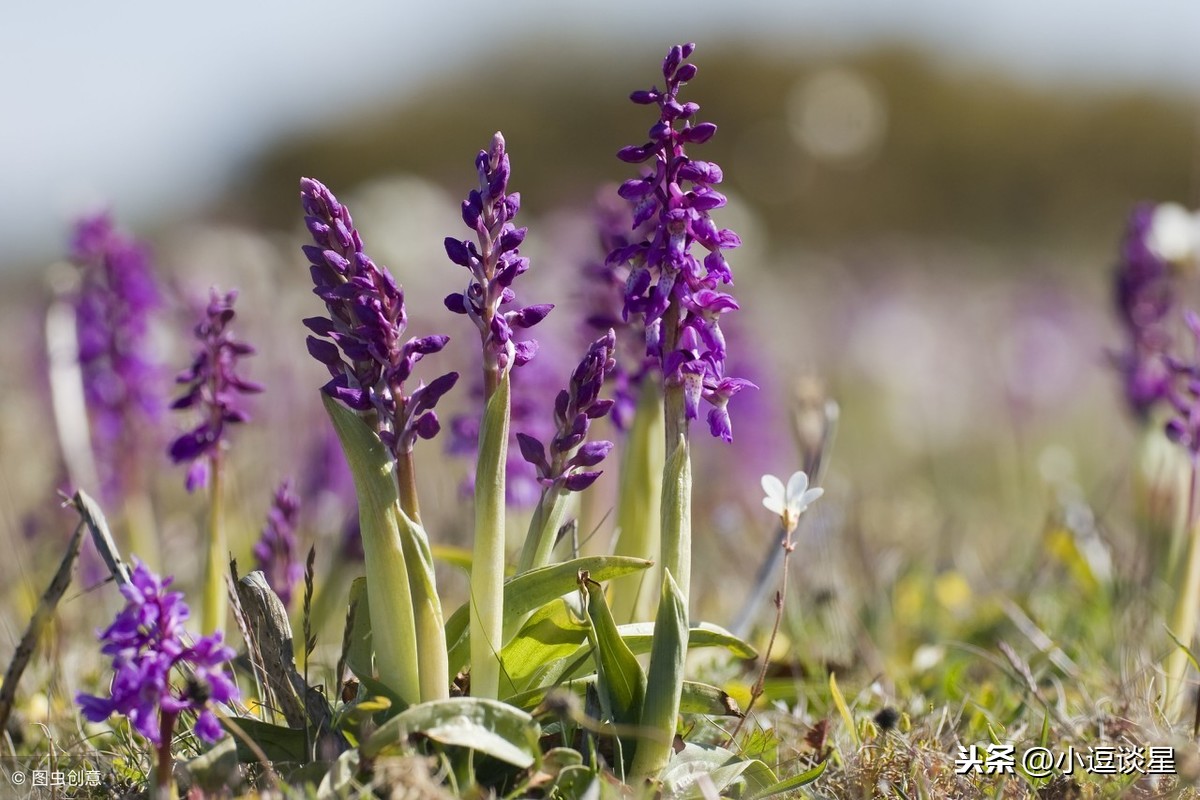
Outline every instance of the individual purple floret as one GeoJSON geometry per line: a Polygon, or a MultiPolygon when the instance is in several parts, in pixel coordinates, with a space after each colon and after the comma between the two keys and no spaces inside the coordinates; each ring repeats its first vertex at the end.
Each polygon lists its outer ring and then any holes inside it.
{"type": "Polygon", "coordinates": [[[223,643],[220,632],[189,642],[183,626],[190,613],[181,593],[165,591],[173,579],[160,579],[136,558],[130,584],[120,587],[127,603],[107,629],[99,633],[103,653],[112,657],[114,674],[108,696],[77,695],[76,700],[87,720],[103,723],[113,712],[127,716],[136,731],[158,746],[170,741],[177,717],[184,712],[196,714],[195,733],[209,743],[217,741],[224,733],[209,703],[230,703],[238,698],[238,691],[224,667],[236,653],[223,643]],[[172,684],[172,670],[180,666],[186,676],[178,687],[172,684]]]}
{"type": "Polygon", "coordinates": [[[519,255],[519,247],[526,235],[527,228],[516,228],[512,221],[520,207],[520,193],[507,194],[510,165],[503,136],[497,131],[488,150],[479,152],[475,161],[480,187],[472,191],[462,205],[462,221],[476,233],[476,241],[445,238],[445,249],[451,261],[468,269],[472,275],[464,292],[448,295],[443,302],[450,311],[470,317],[480,332],[484,357],[485,395],[489,398],[501,374],[529,361],[537,351],[535,340],[515,341],[514,330],[531,328],[544,318],[554,306],[547,304],[502,310],[515,302],[515,292],[511,287],[516,277],[528,269],[530,260],[519,255]]]}
{"type": "Polygon", "coordinates": [[[1165,430],[1168,438],[1184,447],[1194,462],[1200,462],[1200,316],[1188,309],[1184,314],[1185,322],[1194,339],[1194,347],[1191,359],[1186,361],[1172,356],[1165,356],[1164,363],[1169,372],[1165,394],[1175,414],[1166,424],[1165,430]]]}
{"type": "Polygon", "coordinates": [[[727,199],[713,187],[724,179],[718,165],[689,158],[684,145],[705,143],[717,131],[714,123],[694,121],[699,104],[677,100],[680,89],[698,73],[694,64],[684,63],[694,50],[694,43],[672,47],[663,63],[664,89],[653,88],[632,93],[634,104],[659,106],[660,118],[650,129],[648,143],[622,148],[617,157],[630,164],[652,163],[651,170],[619,187],[620,196],[634,203],[633,227],[653,219],[657,221],[648,238],[613,250],[607,259],[610,264],[629,264],[630,274],[625,293],[624,315],[641,314],[648,332],[647,353],[660,360],[667,385],[684,387],[686,419],[696,419],[701,397],[713,406],[708,415],[710,433],[726,441],[732,441],[732,428],[726,408],[729,398],[753,383],[724,375],[726,352],[719,324],[720,316],[739,307],[732,296],[716,288],[733,280],[723,251],[740,246],[740,239],[732,230],[716,228],[708,213],[725,205],[727,199]],[[708,252],[701,261],[692,251],[696,244],[708,252]]]}
{"type": "Polygon", "coordinates": [[[290,604],[293,586],[303,577],[304,568],[298,557],[296,533],[300,502],[290,479],[284,481],[276,491],[260,538],[253,548],[253,553],[257,566],[264,574],[268,584],[286,607],[290,604]]]}
{"type": "Polygon", "coordinates": [[[306,225],[315,243],[302,248],[310,262],[315,294],[324,301],[330,316],[305,319],[304,323],[315,335],[307,338],[309,352],[329,369],[332,378],[322,390],[357,411],[375,413],[374,425],[382,440],[397,457],[411,452],[417,438],[430,439],[441,429],[434,407],[459,378],[456,372],[447,373],[405,394],[405,384],[418,360],[443,349],[450,337],[438,335],[405,339],[407,321],[403,291],[386,269],[378,266],[365,254],[362,241],[349,212],[321,182],[303,177],[300,187],[306,225]]]}
{"type": "Polygon", "coordinates": [[[237,295],[235,290],[222,295],[214,287],[211,291],[205,316],[195,328],[195,335],[202,345],[191,367],[177,377],[176,383],[188,386],[186,392],[171,404],[172,409],[199,409],[202,421],[196,428],[176,438],[169,446],[169,455],[175,463],[191,462],[186,479],[186,487],[189,492],[207,485],[212,464],[226,445],[226,426],[247,421],[250,417],[240,405],[239,395],[262,392],[261,386],[238,375],[237,370],[240,359],[255,352],[253,347],[234,338],[227,328],[235,316],[233,305],[237,295]]]}
{"type": "Polygon", "coordinates": [[[89,408],[93,449],[101,471],[102,488],[106,499],[115,503],[126,491],[132,463],[151,428],[145,424],[159,421],[165,404],[160,389],[162,366],[153,348],[151,322],[162,303],[147,247],[116,229],[109,214],[103,213],[78,220],[71,239],[70,258],[82,270],[79,288],[74,300],[80,365],[86,402],[89,408]]]}
{"type": "Polygon", "coordinates": [[[1173,302],[1169,264],[1147,244],[1156,208],[1151,204],[1140,204],[1130,215],[1121,247],[1121,257],[1117,267],[1114,298],[1120,321],[1127,334],[1127,348],[1113,357],[1123,380],[1126,399],[1131,410],[1141,419],[1146,419],[1154,405],[1167,396],[1171,375],[1163,356],[1171,342],[1165,321],[1173,302]]]}
{"type": "Polygon", "coordinates": [[[571,376],[568,388],[561,390],[555,400],[556,432],[548,448],[538,439],[524,433],[516,433],[523,458],[537,468],[539,482],[546,487],[558,486],[574,493],[586,489],[600,476],[601,472],[589,469],[601,463],[613,447],[612,441],[586,441],[591,420],[606,416],[614,404],[614,400],[598,398],[607,374],[616,366],[612,355],[615,344],[615,333],[611,329],[593,343],[571,376]]]}

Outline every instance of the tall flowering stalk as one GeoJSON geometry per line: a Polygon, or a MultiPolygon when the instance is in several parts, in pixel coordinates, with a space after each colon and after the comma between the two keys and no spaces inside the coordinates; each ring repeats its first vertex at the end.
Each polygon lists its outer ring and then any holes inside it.
{"type": "Polygon", "coordinates": [[[659,361],[665,381],[665,422],[669,472],[664,481],[662,564],[670,570],[685,599],[690,593],[690,468],[688,452],[688,423],[698,417],[701,398],[712,406],[706,418],[712,435],[731,442],[732,429],[727,409],[729,399],[751,383],[724,375],[726,352],[719,317],[738,308],[735,299],[717,288],[733,280],[724,252],[741,244],[735,232],[715,227],[709,212],[726,204],[726,198],[713,187],[724,178],[718,165],[690,158],[684,146],[708,141],[717,130],[713,123],[695,121],[699,104],[679,101],[679,90],[698,73],[695,64],[685,63],[695,49],[693,44],[672,47],[662,65],[665,87],[633,92],[630,100],[639,105],[657,105],[660,114],[644,145],[621,148],[617,156],[626,163],[650,165],[651,169],[638,178],[624,182],[618,194],[635,204],[633,226],[655,218],[656,224],[647,238],[613,250],[609,263],[630,265],[630,277],[626,287],[624,315],[641,314],[647,330],[647,353],[659,361]],[[694,251],[698,247],[706,252],[701,259],[694,251]]]}
{"type": "Polygon", "coordinates": [[[512,368],[528,362],[537,350],[535,340],[515,341],[515,330],[533,327],[547,315],[553,306],[540,304],[515,309],[514,279],[529,268],[529,260],[518,253],[528,229],[515,227],[513,221],[520,207],[520,194],[506,192],[511,168],[503,136],[497,131],[488,150],[479,151],[475,163],[479,183],[462,205],[462,220],[475,234],[474,240],[444,239],[449,260],[469,270],[470,276],[465,290],[445,297],[445,306],[452,312],[468,316],[480,334],[483,356],[484,411],[480,432],[475,479],[475,531],[471,580],[470,631],[472,695],[495,698],[499,690],[499,652],[503,635],[503,583],[505,559],[505,527],[506,465],[510,420],[510,375],[512,368]]]}
{"type": "Polygon", "coordinates": [[[158,445],[157,434],[165,404],[161,389],[163,366],[153,340],[155,318],[163,303],[148,247],[117,228],[108,212],[78,219],[72,231],[69,257],[80,273],[74,290],[61,296],[47,312],[47,340],[56,420],[69,473],[76,485],[96,485],[107,507],[117,510],[130,538],[131,548],[153,563],[158,560],[153,514],[145,489],[146,447],[158,445]]]}
{"type": "Polygon", "coordinates": [[[323,387],[327,407],[353,472],[360,506],[360,523],[376,657],[382,679],[407,702],[445,698],[450,690],[442,612],[434,578],[430,546],[420,520],[413,455],[416,440],[433,438],[441,428],[434,407],[459,379],[454,371],[410,389],[406,386],[418,361],[443,349],[449,338],[441,335],[405,338],[408,324],[403,292],[389,272],[369,259],[348,209],[320,182],[306,178],[301,180],[301,200],[313,244],[304,246],[316,295],[324,301],[329,316],[306,319],[305,324],[315,335],[308,338],[308,351],[329,370],[332,379],[323,387]]]}
{"type": "Polygon", "coordinates": [[[1198,481],[1200,473],[1200,317],[1190,310],[1185,312],[1185,322],[1193,338],[1193,354],[1187,359],[1167,355],[1165,362],[1170,371],[1166,394],[1173,412],[1165,427],[1167,437],[1185,449],[1189,458],[1191,471],[1186,518],[1190,530],[1189,553],[1172,622],[1172,628],[1181,645],[1173,650],[1168,660],[1166,700],[1173,716],[1181,713],[1185,694],[1182,690],[1189,662],[1188,652],[1195,634],[1200,603],[1200,520],[1196,510],[1198,481]]]}
{"type": "Polygon", "coordinates": [[[253,347],[235,338],[228,328],[235,315],[236,290],[221,295],[214,287],[203,318],[194,330],[200,346],[191,366],[177,377],[176,382],[187,387],[184,393],[170,407],[175,410],[196,409],[200,415],[199,425],[171,441],[168,451],[174,463],[189,463],[185,484],[189,492],[208,486],[210,494],[208,544],[205,572],[201,627],[207,633],[223,630],[227,608],[224,572],[227,556],[226,536],[222,516],[222,491],[223,456],[228,447],[228,426],[244,423],[250,417],[241,404],[241,395],[262,392],[261,386],[240,376],[237,371],[241,359],[255,352],[253,347]]]}
{"type": "Polygon", "coordinates": [[[611,329],[590,345],[582,361],[572,373],[568,387],[558,393],[555,403],[556,433],[547,446],[535,437],[517,432],[520,449],[525,460],[535,466],[543,491],[531,522],[519,562],[518,573],[548,564],[557,534],[566,517],[567,501],[571,493],[583,491],[597,479],[602,472],[593,470],[611,451],[613,442],[587,440],[591,420],[607,416],[615,401],[600,398],[599,394],[608,374],[616,365],[612,355],[615,344],[615,334],[611,329]]]}
{"type": "Polygon", "coordinates": [[[284,481],[276,490],[261,534],[253,549],[256,565],[264,574],[269,585],[286,607],[290,604],[293,587],[303,577],[304,568],[298,557],[296,534],[300,503],[290,479],[284,481]]]}
{"type": "Polygon", "coordinates": [[[112,657],[113,677],[108,696],[76,695],[84,716],[94,722],[104,722],[114,713],[127,717],[135,730],[156,746],[157,759],[152,797],[163,798],[173,796],[171,742],[182,715],[196,715],[194,731],[203,740],[212,744],[224,735],[210,704],[232,702],[240,696],[225,667],[236,653],[224,644],[221,632],[190,641],[182,625],[191,615],[182,593],[166,591],[172,578],[161,579],[137,560],[129,582],[120,589],[127,603],[109,627],[99,634],[103,653],[112,657]],[[181,685],[172,681],[177,669],[185,674],[181,685]]]}
{"type": "Polygon", "coordinates": [[[108,503],[120,503],[139,481],[137,457],[150,429],[146,423],[158,422],[165,406],[159,387],[162,366],[153,349],[152,319],[163,303],[146,246],[117,230],[109,213],[79,219],[73,232],[70,257],[80,269],[80,285],[74,298],[78,343],[78,355],[90,420],[93,449],[99,467],[102,493],[108,503]]]}
{"type": "MultiPolygon", "coordinates": [[[[584,265],[585,283],[582,294],[585,327],[590,335],[611,329],[615,332],[614,365],[607,378],[615,401],[609,417],[623,437],[615,515],[617,534],[614,554],[656,561],[659,553],[662,476],[665,460],[663,407],[659,359],[647,354],[647,331],[641,315],[624,315],[625,292],[630,276],[630,264],[602,259],[584,265]]],[[[633,204],[620,197],[606,193],[597,200],[596,225],[603,256],[649,237],[654,222],[648,219],[633,227],[633,204]]],[[[654,588],[661,585],[661,568],[657,565],[609,583],[613,617],[620,623],[636,622],[653,614],[654,588]]]]}
{"type": "MultiPolygon", "coordinates": [[[[753,384],[724,374],[726,352],[719,317],[739,307],[733,297],[717,288],[733,281],[724,251],[740,246],[740,238],[730,230],[717,228],[709,212],[726,204],[726,198],[714,188],[724,176],[717,164],[690,158],[685,147],[708,141],[717,130],[713,123],[696,121],[699,104],[679,101],[680,89],[697,75],[696,65],[687,62],[695,44],[673,46],[662,63],[664,87],[635,91],[630,98],[636,104],[658,106],[659,115],[645,144],[622,148],[617,155],[625,163],[649,165],[649,170],[620,186],[619,195],[634,204],[633,227],[656,221],[648,237],[611,251],[608,263],[629,265],[630,275],[625,291],[624,316],[641,315],[647,331],[647,354],[657,360],[663,373],[666,462],[662,484],[660,561],[665,575],[656,626],[682,613],[682,648],[686,648],[687,613],[691,565],[691,469],[689,451],[689,423],[698,417],[701,398],[711,405],[707,417],[710,433],[728,442],[733,438],[727,403],[732,396],[753,384]]],[[[681,649],[664,647],[658,667],[652,654],[650,670],[662,683],[653,694],[657,699],[645,710],[641,725],[658,733],[639,742],[633,766],[635,776],[657,775],[669,758],[682,685],[681,649]]]]}

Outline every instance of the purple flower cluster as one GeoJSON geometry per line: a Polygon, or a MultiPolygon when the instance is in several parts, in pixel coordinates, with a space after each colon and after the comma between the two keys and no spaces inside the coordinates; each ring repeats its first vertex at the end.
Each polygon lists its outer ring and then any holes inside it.
{"type": "Polygon", "coordinates": [[[257,566],[264,574],[268,584],[286,607],[290,604],[293,587],[303,576],[305,570],[298,557],[296,533],[300,502],[290,479],[284,481],[276,490],[260,538],[253,548],[253,553],[257,566]]]}
{"type": "Polygon", "coordinates": [[[325,302],[330,317],[305,318],[304,323],[315,335],[307,338],[309,353],[328,368],[332,378],[322,390],[359,412],[375,412],[377,432],[394,454],[410,453],[417,438],[430,439],[441,429],[434,407],[458,380],[457,372],[449,372],[405,395],[404,385],[418,360],[443,349],[450,337],[439,335],[404,339],[407,321],[403,292],[386,269],[378,266],[365,254],[362,240],[347,209],[322,183],[305,177],[301,181],[301,197],[307,227],[315,243],[302,248],[310,262],[315,294],[325,302]]]}
{"type": "Polygon", "coordinates": [[[739,307],[732,296],[716,288],[733,280],[723,251],[740,246],[740,239],[732,230],[716,228],[708,213],[725,205],[727,199],[713,187],[724,179],[721,169],[714,163],[690,159],[684,145],[705,143],[717,131],[714,123],[693,121],[700,108],[697,103],[678,101],[679,90],[698,73],[695,65],[685,62],[694,51],[694,43],[671,48],[662,65],[666,88],[635,91],[630,97],[635,104],[659,106],[660,118],[650,129],[648,143],[622,148],[617,157],[632,165],[653,161],[653,170],[625,183],[619,189],[620,196],[634,203],[633,227],[656,218],[650,237],[615,249],[607,256],[610,264],[629,264],[631,272],[625,291],[624,315],[642,314],[648,333],[648,353],[660,360],[667,384],[683,387],[687,419],[697,418],[701,397],[713,406],[707,417],[711,434],[731,442],[732,430],[726,406],[732,396],[754,384],[724,375],[726,348],[719,324],[720,316],[739,307]],[[691,251],[697,243],[707,252],[702,261],[691,251]]]}
{"type": "Polygon", "coordinates": [[[186,478],[185,486],[189,492],[207,485],[212,463],[225,445],[225,429],[227,425],[245,422],[250,417],[239,405],[239,395],[261,392],[262,386],[237,375],[237,367],[240,359],[255,352],[253,347],[234,338],[227,328],[235,316],[233,305],[237,295],[236,290],[223,294],[213,288],[204,317],[195,329],[195,335],[202,345],[191,366],[176,378],[176,383],[187,386],[185,393],[171,404],[171,408],[176,410],[196,408],[201,412],[201,422],[197,427],[171,441],[168,452],[174,463],[191,462],[186,478]]]}
{"type": "Polygon", "coordinates": [[[81,268],[81,283],[74,299],[80,363],[96,458],[103,468],[104,495],[113,502],[128,489],[121,483],[127,476],[128,459],[134,455],[146,430],[145,421],[156,422],[160,417],[165,403],[159,389],[161,365],[152,345],[151,320],[162,303],[147,247],[117,230],[109,214],[103,213],[80,219],[74,227],[69,258],[81,268]]]}
{"type": "Polygon", "coordinates": [[[602,255],[599,260],[586,262],[583,266],[583,284],[580,299],[589,338],[610,329],[616,333],[615,364],[607,379],[612,385],[614,404],[609,416],[616,430],[627,431],[636,409],[636,388],[647,375],[658,369],[658,361],[646,354],[647,340],[644,322],[638,314],[629,319],[622,311],[630,272],[627,262],[612,263],[606,260],[607,254],[646,238],[649,234],[649,220],[635,229],[632,224],[632,204],[605,191],[596,199],[595,222],[602,255]]]}
{"type": "Polygon", "coordinates": [[[208,703],[230,703],[240,695],[224,667],[236,653],[223,643],[220,632],[188,643],[183,623],[191,613],[180,592],[165,592],[172,578],[161,579],[137,560],[129,584],[120,587],[127,603],[111,625],[99,634],[103,653],[113,657],[114,676],[107,698],[81,693],[75,698],[87,720],[102,722],[115,712],[126,716],[139,734],[159,746],[169,739],[178,715],[184,711],[196,714],[195,734],[211,744],[224,734],[208,703]],[[172,687],[171,674],[176,667],[184,668],[187,676],[182,688],[172,687]]]}
{"type": "Polygon", "coordinates": [[[1114,360],[1123,380],[1126,399],[1132,411],[1141,419],[1147,418],[1153,406],[1167,395],[1170,373],[1163,355],[1172,342],[1165,322],[1173,302],[1169,265],[1147,244],[1155,210],[1152,204],[1141,204],[1131,213],[1122,244],[1115,285],[1115,302],[1119,317],[1128,339],[1127,350],[1115,355],[1114,360]]]}
{"type": "Polygon", "coordinates": [[[1169,355],[1164,358],[1165,368],[1169,371],[1164,392],[1175,414],[1167,423],[1165,429],[1167,437],[1187,449],[1193,461],[1200,461],[1200,316],[1188,309],[1184,314],[1185,322],[1195,341],[1192,360],[1186,361],[1169,355]]]}
{"type": "Polygon", "coordinates": [[[527,228],[516,228],[512,221],[520,208],[520,193],[507,194],[507,185],[511,170],[503,136],[497,131],[488,150],[479,152],[475,161],[480,187],[471,191],[462,205],[462,221],[476,233],[476,241],[446,238],[444,243],[447,254],[451,261],[468,269],[471,276],[465,291],[446,296],[444,303],[450,311],[468,316],[480,331],[484,354],[485,372],[506,372],[529,361],[537,351],[536,340],[514,341],[514,330],[530,328],[543,320],[554,306],[547,304],[533,305],[518,309],[501,310],[515,301],[515,293],[511,286],[516,278],[528,269],[530,260],[519,255],[519,248],[527,233],[527,228]]]}
{"type": "Polygon", "coordinates": [[[550,442],[548,458],[546,446],[538,439],[524,433],[516,433],[522,456],[537,468],[539,482],[546,487],[558,486],[568,491],[578,492],[588,488],[600,475],[601,471],[586,471],[602,462],[613,447],[612,441],[586,441],[591,420],[605,416],[615,404],[613,400],[599,398],[599,393],[607,375],[614,367],[613,350],[615,346],[615,333],[611,330],[592,343],[584,357],[571,376],[569,386],[558,393],[555,403],[556,434],[550,442]]]}

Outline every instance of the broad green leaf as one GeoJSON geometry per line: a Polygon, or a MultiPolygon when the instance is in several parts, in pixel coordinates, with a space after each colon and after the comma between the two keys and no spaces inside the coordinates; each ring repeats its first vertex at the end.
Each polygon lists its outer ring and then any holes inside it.
{"type": "Polygon", "coordinates": [[[546,565],[552,555],[558,531],[566,521],[571,494],[560,486],[550,486],[543,490],[531,519],[519,559],[517,572],[521,573],[546,565]]]}
{"type": "MultiPolygon", "coordinates": [[[[306,762],[306,733],[304,728],[293,728],[269,723],[249,717],[238,717],[230,720],[260,747],[269,760],[273,762],[306,762]]],[[[258,762],[258,757],[240,737],[234,735],[238,760],[244,763],[258,762]]],[[[225,724],[226,729],[230,729],[230,725],[225,724]]]]}
{"type": "Polygon", "coordinates": [[[503,371],[497,386],[488,399],[481,423],[474,487],[475,520],[468,622],[470,637],[468,648],[471,670],[472,692],[478,697],[496,698],[499,690],[499,653],[504,644],[504,625],[507,611],[503,586],[505,563],[505,522],[506,464],[510,417],[510,381],[508,371],[503,371]]]}
{"type": "Polygon", "coordinates": [[[822,775],[830,761],[826,759],[805,771],[753,792],[744,800],[761,800],[795,790],[814,781],[822,775]]]}
{"type": "MultiPolygon", "coordinates": [[[[720,627],[706,622],[701,622],[694,625],[689,629],[688,650],[710,647],[722,647],[739,659],[752,659],[757,657],[757,652],[751,645],[720,627]]],[[[618,630],[623,639],[636,656],[651,652],[653,641],[654,623],[636,623],[618,626],[618,630]]],[[[595,668],[591,663],[591,649],[584,644],[566,660],[570,663],[558,673],[568,680],[583,676],[595,668]]]]}
{"type": "Polygon", "coordinates": [[[635,656],[618,633],[617,626],[605,599],[602,586],[582,572],[579,581],[580,590],[585,597],[589,624],[588,637],[596,653],[598,681],[602,704],[607,701],[613,722],[626,725],[637,725],[642,716],[642,706],[646,696],[646,678],[635,656]]]}
{"type": "Polygon", "coordinates": [[[673,755],[661,774],[663,796],[667,798],[703,798],[697,782],[701,776],[708,776],[719,794],[728,795],[727,790],[738,781],[752,762],[741,758],[732,752],[720,747],[687,742],[681,751],[673,755]]]}
{"type": "MultiPolygon", "coordinates": [[[[742,715],[735,700],[720,688],[699,682],[684,681],[681,689],[679,713],[737,717],[742,715]]],[[[549,693],[557,689],[570,691],[582,699],[586,696],[587,687],[596,685],[596,676],[592,675],[564,682],[558,686],[542,687],[524,692],[507,698],[506,702],[518,708],[531,712],[536,710],[543,702],[549,693]]]]}
{"type": "Polygon", "coordinates": [[[556,680],[557,676],[547,676],[546,670],[557,666],[560,671],[567,661],[566,657],[575,653],[586,638],[588,626],[565,598],[556,598],[536,611],[502,652],[502,697],[530,689],[539,684],[556,680]]]}
{"type": "MultiPolygon", "coordinates": [[[[595,581],[605,581],[649,567],[652,562],[642,559],[612,556],[596,556],[581,558],[546,566],[516,576],[504,583],[504,626],[506,631],[514,629],[529,613],[558,598],[576,590],[579,571],[587,571],[595,581]]],[[[446,623],[446,637],[449,648],[449,669],[456,673],[466,665],[469,657],[469,604],[464,604],[450,616],[446,623]]]]}
{"type": "Polygon", "coordinates": [[[358,749],[350,749],[341,754],[326,774],[321,782],[317,792],[317,800],[343,800],[359,795],[354,791],[359,787],[356,779],[361,758],[358,749]]]}
{"type": "Polygon", "coordinates": [[[684,665],[689,633],[686,599],[675,582],[670,569],[664,567],[660,602],[655,624],[655,636],[651,652],[648,674],[648,681],[640,724],[644,734],[639,740],[632,766],[632,774],[635,781],[656,777],[667,764],[672,751],[684,675],[684,665]]]}
{"type": "Polygon", "coordinates": [[[375,675],[373,664],[374,660],[374,653],[372,645],[372,628],[369,604],[367,600],[367,584],[365,576],[353,580],[350,591],[350,604],[355,607],[351,631],[350,645],[347,654],[347,665],[369,694],[387,698],[395,708],[401,710],[409,706],[398,694],[380,681],[375,675]]]}
{"type": "Polygon", "coordinates": [[[463,697],[425,703],[412,707],[384,723],[360,748],[364,758],[374,758],[389,749],[404,746],[409,736],[419,734],[442,744],[466,748],[523,769],[533,765],[539,752],[538,740],[540,727],[530,715],[510,705],[485,698],[463,697]]]}
{"type": "Polygon", "coordinates": [[[372,627],[372,643],[380,679],[406,702],[416,702],[421,695],[417,651],[417,632],[408,569],[398,527],[398,492],[394,476],[394,463],[377,435],[354,413],[323,393],[322,399],[341,443],[353,476],[358,500],[368,598],[372,618],[381,623],[372,627]]]}

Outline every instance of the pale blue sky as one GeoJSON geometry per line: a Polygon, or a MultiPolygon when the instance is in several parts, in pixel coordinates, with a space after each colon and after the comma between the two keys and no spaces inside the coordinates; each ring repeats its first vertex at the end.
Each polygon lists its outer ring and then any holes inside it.
{"type": "Polygon", "coordinates": [[[308,0],[210,0],[195,4],[124,0],[103,3],[48,1],[7,4],[0,32],[0,62],[5,78],[5,105],[0,117],[0,266],[57,251],[70,216],[99,204],[111,204],[123,218],[142,223],[161,213],[178,213],[212,198],[238,161],[281,132],[319,123],[325,114],[350,113],[376,97],[419,85],[448,64],[460,64],[512,42],[557,53],[565,40],[599,39],[623,54],[656,55],[668,43],[689,39],[714,42],[722,34],[771,37],[780,47],[831,48],[893,38],[927,44],[947,57],[979,59],[1032,79],[1083,79],[1098,85],[1115,81],[1171,87],[1200,97],[1200,0],[973,0],[745,0],[670,4],[680,12],[673,18],[662,4],[616,0],[575,4],[524,0],[420,4],[383,0],[337,3],[308,0]]]}

